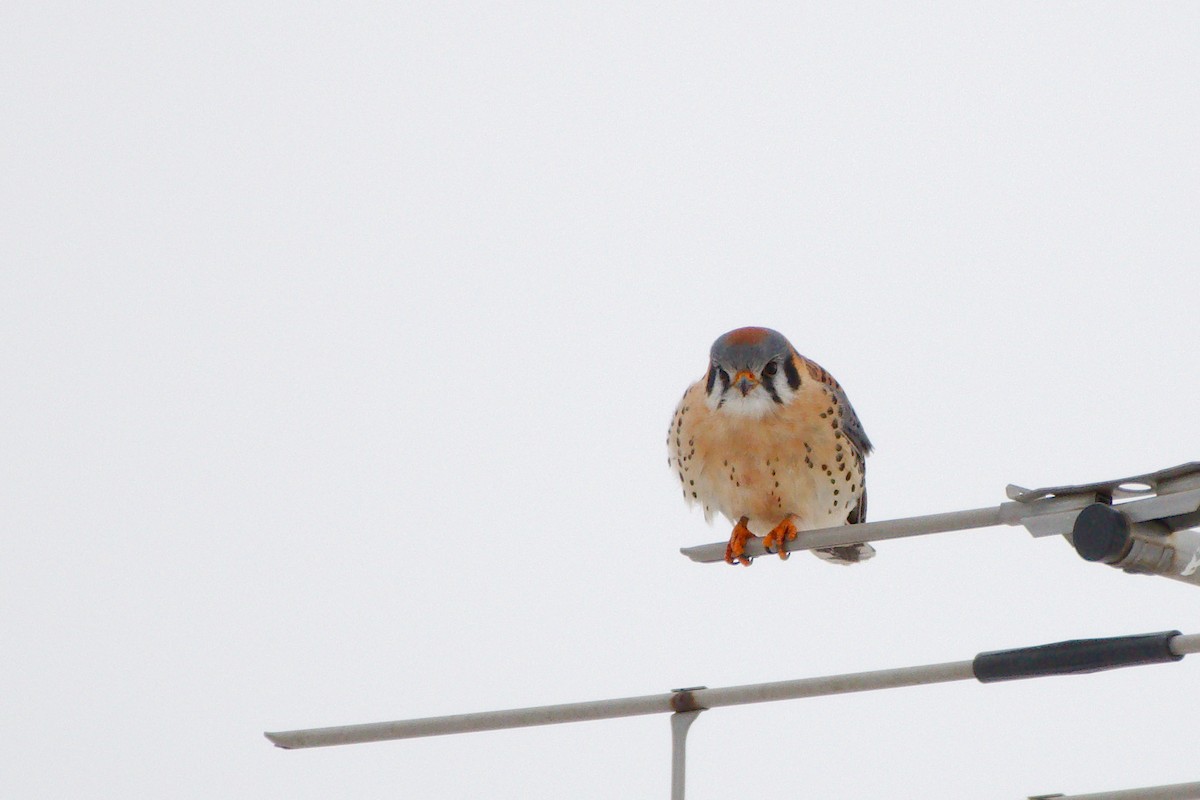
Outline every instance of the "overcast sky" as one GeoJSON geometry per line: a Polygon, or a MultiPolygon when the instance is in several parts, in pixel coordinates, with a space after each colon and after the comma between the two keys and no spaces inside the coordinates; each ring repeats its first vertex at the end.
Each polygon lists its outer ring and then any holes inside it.
{"type": "MultiPolygon", "coordinates": [[[[971,658],[976,651],[1174,628],[1200,633],[1198,589],[1084,563],[1065,542],[1003,528],[882,543],[873,562],[841,569],[805,555],[744,568],[691,564],[677,549],[728,537],[681,502],[662,442],[673,408],[720,333],[749,323],[774,327],[841,380],[878,451],[867,463],[872,520],[999,504],[1009,482],[1035,486],[1116,478],[1198,459],[1197,279],[1200,240],[1200,4],[762,4],[222,3],[28,3],[0,10],[2,208],[0,324],[0,792],[7,797],[460,798],[667,797],[668,719],[652,717],[286,753],[268,745],[261,731],[388,720],[776,680],[971,658]]],[[[1195,660],[1096,675],[986,686],[969,683],[707,711],[690,734],[689,798],[1011,798],[1196,780],[1195,660]]]]}

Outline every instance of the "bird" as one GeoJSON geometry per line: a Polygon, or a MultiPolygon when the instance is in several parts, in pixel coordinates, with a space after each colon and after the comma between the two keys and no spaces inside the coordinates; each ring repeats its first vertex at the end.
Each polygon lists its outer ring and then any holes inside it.
{"type": "MultiPolygon", "coordinates": [[[[765,549],[787,559],[785,545],[802,531],[866,522],[865,457],[874,449],[844,390],[828,371],[798,352],[781,333],[765,327],[742,327],[719,336],[711,346],[707,372],[687,388],[676,408],[668,433],[668,464],[678,476],[685,500],[692,506],[699,504],[710,524],[717,512],[734,524],[725,553],[725,562],[749,566],[753,559],[746,554],[746,542],[761,535],[765,549]]],[[[856,564],[875,556],[875,549],[866,542],[810,551],[827,562],[856,564]]]]}

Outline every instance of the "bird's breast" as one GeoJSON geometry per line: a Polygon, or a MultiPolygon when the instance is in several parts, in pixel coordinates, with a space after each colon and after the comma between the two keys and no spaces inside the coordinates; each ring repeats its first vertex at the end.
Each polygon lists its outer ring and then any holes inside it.
{"type": "Polygon", "coordinates": [[[707,513],[718,512],[731,520],[749,516],[752,530],[760,535],[787,515],[795,515],[802,529],[843,523],[861,491],[861,462],[837,427],[826,393],[813,392],[758,418],[728,414],[684,402],[673,429],[679,436],[676,458],[687,499],[703,504],[707,513]]]}

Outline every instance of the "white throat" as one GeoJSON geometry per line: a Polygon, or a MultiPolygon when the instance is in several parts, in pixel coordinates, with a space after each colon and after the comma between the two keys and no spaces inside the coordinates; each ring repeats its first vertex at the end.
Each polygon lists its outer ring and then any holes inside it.
{"type": "Polygon", "coordinates": [[[755,387],[748,395],[744,396],[732,389],[725,393],[724,397],[719,397],[715,394],[709,397],[708,401],[711,408],[719,413],[724,413],[739,417],[758,419],[776,410],[778,406],[762,387],[755,387]]]}

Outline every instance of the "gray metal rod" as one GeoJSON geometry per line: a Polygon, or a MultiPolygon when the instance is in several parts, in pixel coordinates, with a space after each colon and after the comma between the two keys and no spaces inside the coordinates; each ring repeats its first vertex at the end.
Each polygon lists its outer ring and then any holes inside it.
{"type": "Polygon", "coordinates": [[[677,712],[670,717],[672,736],[672,761],[671,800],[685,800],[686,760],[686,738],[690,727],[701,712],[697,711],[677,712]]]}
{"type": "Polygon", "coordinates": [[[1200,634],[1182,634],[1172,638],[1169,643],[1169,649],[1176,655],[1184,656],[1184,655],[1200,653],[1200,634]]]}
{"type": "MultiPolygon", "coordinates": [[[[360,743],[643,715],[675,712],[672,701],[679,697],[676,692],[655,695],[398,721],[268,733],[266,737],[277,746],[288,749],[360,743]]],[[[704,708],[802,698],[968,679],[973,678],[972,661],[967,661],[721,688],[695,690],[690,693],[695,706],[704,708]]]]}
{"type": "Polygon", "coordinates": [[[1193,782],[1096,793],[1073,795],[1054,794],[1031,797],[1029,800],[1091,800],[1200,800],[1200,782],[1193,782]]]}
{"type": "MultiPolygon", "coordinates": [[[[787,543],[787,551],[820,549],[868,541],[877,541],[946,532],[996,526],[1004,524],[1020,524],[1021,512],[1027,509],[1019,503],[1011,502],[992,507],[857,524],[852,526],[841,526],[801,532],[797,539],[787,543]]],[[[719,542],[680,549],[682,553],[697,562],[710,563],[724,560],[726,543],[719,542]]],[[[747,541],[746,553],[753,557],[767,554],[760,539],[747,541]]]]}
{"type": "MultiPolygon", "coordinates": [[[[801,532],[798,538],[784,545],[787,551],[821,549],[852,544],[1003,525],[1024,525],[1034,537],[1072,533],[1072,526],[1082,508],[1099,501],[1109,503],[1115,498],[1127,498],[1116,507],[1133,523],[1162,520],[1172,532],[1192,526],[1200,513],[1200,461],[1142,476],[1086,485],[1053,487],[1032,490],[1008,486],[1010,501],[991,507],[840,526],[801,532]]],[[[719,542],[680,549],[692,560],[707,563],[724,561],[726,542],[719,542]]],[[[1139,563],[1139,570],[1200,584],[1195,565],[1185,563],[1172,570],[1139,563]]],[[[747,541],[746,554],[752,557],[767,555],[760,538],[747,541]]],[[[1191,546],[1184,558],[1200,551],[1191,546]]]]}
{"type": "Polygon", "coordinates": [[[748,685],[701,690],[694,693],[696,702],[706,708],[803,698],[974,679],[972,660],[936,664],[748,685]]]}
{"type": "Polygon", "coordinates": [[[277,746],[288,749],[350,744],[441,735],[614,718],[671,712],[671,693],[635,697],[425,718],[404,721],[384,722],[281,732],[268,732],[264,735],[277,746]]]}
{"type": "MultiPolygon", "coordinates": [[[[718,688],[705,688],[643,696],[377,723],[264,733],[274,745],[287,749],[329,746],[604,719],[693,710],[947,682],[974,679],[973,660],[718,688]]],[[[1178,635],[1170,640],[1169,647],[1177,656],[1200,652],[1200,634],[1178,635]]]]}

